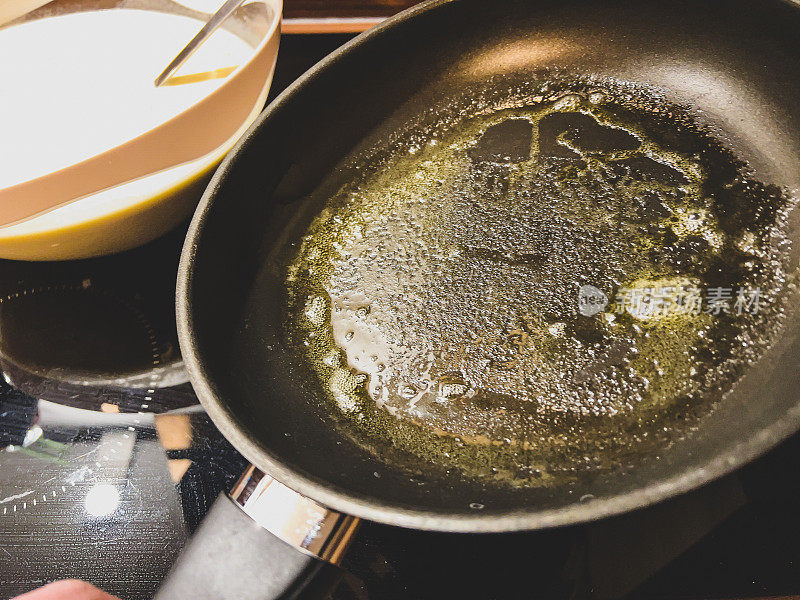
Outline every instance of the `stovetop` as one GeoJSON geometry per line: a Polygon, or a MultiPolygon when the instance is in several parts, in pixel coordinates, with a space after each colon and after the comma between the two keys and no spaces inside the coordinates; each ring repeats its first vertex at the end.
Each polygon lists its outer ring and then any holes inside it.
{"type": "MultiPolygon", "coordinates": [[[[222,437],[198,405],[184,371],[176,341],[173,301],[176,266],[184,231],[180,229],[142,248],[113,257],[66,263],[25,263],[0,261],[0,445],[0,590],[0,598],[8,598],[58,578],[83,578],[126,600],[149,598],[219,492],[230,488],[246,462],[222,437]]],[[[738,473],[671,501],[621,517],[582,526],[534,533],[463,535],[426,533],[370,523],[363,524],[344,564],[346,575],[333,594],[334,600],[585,598],[733,598],[796,597],[800,592],[800,434],[738,473]]],[[[273,94],[346,38],[341,36],[287,37],[283,42],[273,94]]]]}

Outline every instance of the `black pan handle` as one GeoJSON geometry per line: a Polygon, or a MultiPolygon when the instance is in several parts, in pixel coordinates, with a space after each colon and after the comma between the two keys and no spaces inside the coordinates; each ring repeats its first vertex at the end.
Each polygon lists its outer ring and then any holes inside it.
{"type": "Polygon", "coordinates": [[[342,574],[337,566],[358,527],[358,519],[332,511],[298,494],[251,466],[241,478],[229,496],[224,494],[218,498],[159,589],[153,600],[266,600],[322,597],[335,586],[342,574]]]}

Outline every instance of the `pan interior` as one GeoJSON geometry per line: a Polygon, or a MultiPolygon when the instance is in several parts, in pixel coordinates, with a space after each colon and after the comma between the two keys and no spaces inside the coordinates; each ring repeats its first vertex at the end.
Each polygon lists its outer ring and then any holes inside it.
{"type": "Polygon", "coordinates": [[[657,91],[609,81],[562,79],[546,73],[523,87],[493,91],[432,111],[392,138],[349,156],[350,177],[321,184],[316,201],[325,207],[310,223],[284,272],[284,336],[308,367],[339,431],[372,455],[413,472],[426,468],[503,486],[531,487],[569,483],[587,472],[623,468],[633,456],[656,456],[693,428],[759,353],[779,324],[786,277],[781,251],[789,199],[780,189],[759,183],[719,139],[696,124],[688,112],[663,100],[657,91]]]}

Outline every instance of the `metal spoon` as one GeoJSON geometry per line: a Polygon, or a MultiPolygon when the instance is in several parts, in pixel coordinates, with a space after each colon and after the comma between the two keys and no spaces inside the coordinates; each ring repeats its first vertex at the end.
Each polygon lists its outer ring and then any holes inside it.
{"type": "Polygon", "coordinates": [[[163,72],[156,78],[154,83],[156,87],[160,87],[177,69],[185,63],[188,59],[211,35],[227,18],[233,14],[236,10],[246,0],[227,0],[222,6],[206,23],[202,28],[169,64],[163,72]]]}

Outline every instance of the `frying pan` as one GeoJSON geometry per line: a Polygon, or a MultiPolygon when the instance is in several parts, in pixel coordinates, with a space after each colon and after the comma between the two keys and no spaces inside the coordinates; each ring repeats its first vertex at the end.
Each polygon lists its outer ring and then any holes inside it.
{"type": "MultiPolygon", "coordinates": [[[[219,429],[253,465],[229,497],[218,501],[157,597],[236,598],[289,597],[316,584],[314,577],[330,571],[352,535],[358,517],[406,527],[454,532],[492,532],[535,529],[579,523],[635,509],[695,488],[742,465],[798,429],[800,406],[795,388],[800,365],[800,339],[792,301],[786,302],[781,327],[711,410],[655,454],[633,439],[624,459],[610,469],[581,472],[565,485],[512,486],[408,464],[376,451],[343,430],[330,401],[285,333],[285,252],[298,249],[300,237],[322,206],[315,191],[335,174],[345,180],[360,165],[350,158],[366,146],[391,144],[393,134],[434,106],[453,104],[490,86],[523,87],[544,72],[598,78],[656,90],[672,106],[681,107],[748,165],[753,179],[793,192],[800,187],[800,45],[800,11],[795,3],[777,0],[678,0],[434,1],[406,11],[353,40],[306,73],[270,105],[217,171],[193,219],[180,264],[177,309],[181,347],[196,393],[219,429]]],[[[790,209],[784,222],[788,244],[780,248],[790,281],[797,265],[796,216],[790,209]]]]}

